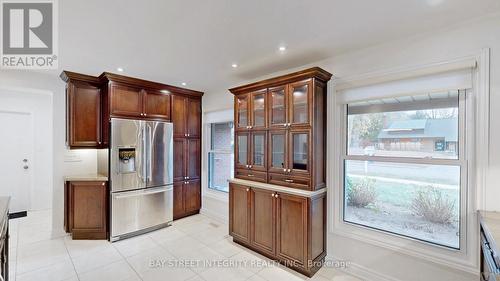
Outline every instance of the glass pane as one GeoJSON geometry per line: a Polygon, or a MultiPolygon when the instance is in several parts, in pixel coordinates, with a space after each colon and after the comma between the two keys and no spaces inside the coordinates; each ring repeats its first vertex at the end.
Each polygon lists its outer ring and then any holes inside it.
{"type": "Polygon", "coordinates": [[[209,188],[221,191],[228,192],[229,184],[228,180],[233,177],[233,158],[232,154],[213,152],[209,152],[209,188]]]}
{"type": "Polygon", "coordinates": [[[224,123],[211,123],[211,150],[226,150],[231,151],[233,148],[233,122],[228,122],[224,123]]]}
{"type": "Polygon", "coordinates": [[[265,126],[265,96],[264,94],[260,94],[258,95],[254,95],[253,98],[253,106],[254,122],[253,126],[258,126],[262,127],[265,126]]]}
{"type": "Polygon", "coordinates": [[[293,169],[300,170],[307,170],[308,168],[307,163],[308,165],[308,134],[302,134],[297,133],[293,134],[293,169]]]}
{"type": "Polygon", "coordinates": [[[272,159],[272,167],[275,168],[285,168],[284,156],[285,154],[285,135],[283,134],[274,134],[273,133],[271,143],[272,141],[272,151],[271,155],[272,159]]]}
{"type": "Polygon", "coordinates": [[[303,85],[303,86],[295,88],[293,88],[293,123],[307,123],[308,121],[308,111],[307,107],[308,91],[307,92],[308,87],[307,85],[303,85]]]}
{"type": "Polygon", "coordinates": [[[420,107],[421,102],[410,102],[405,105],[401,103],[388,106],[388,104],[372,105],[357,107],[349,105],[348,126],[348,155],[357,155],[399,157],[431,158],[458,159],[459,139],[458,96],[436,108],[432,108],[436,101],[429,101],[420,107]],[[377,110],[386,107],[385,111],[377,110]],[[396,110],[387,111],[392,108],[396,110]]]}
{"type": "Polygon", "coordinates": [[[238,97],[238,126],[241,127],[246,127],[248,124],[248,101],[246,96],[242,97],[238,97]]]}
{"type": "Polygon", "coordinates": [[[264,141],[265,135],[254,135],[253,140],[253,165],[259,166],[263,166],[264,164],[264,156],[265,152],[264,141]]]}
{"type": "Polygon", "coordinates": [[[454,248],[459,248],[460,187],[460,166],[452,166],[416,164],[345,160],[345,164],[344,209],[344,220],[350,222],[442,245],[454,248]]]}
{"type": "Polygon", "coordinates": [[[285,110],[285,91],[283,90],[278,90],[280,91],[272,92],[271,97],[272,115],[271,120],[272,124],[282,124],[286,122],[285,117],[286,119],[285,110]]]}
{"type": "Polygon", "coordinates": [[[238,138],[238,164],[245,165],[247,165],[248,164],[247,159],[247,135],[239,135],[238,138]]]}

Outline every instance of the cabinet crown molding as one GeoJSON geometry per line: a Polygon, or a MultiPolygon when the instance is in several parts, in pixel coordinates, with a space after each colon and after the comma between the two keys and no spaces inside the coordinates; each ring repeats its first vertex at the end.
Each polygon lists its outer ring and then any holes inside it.
{"type": "Polygon", "coordinates": [[[229,89],[230,92],[236,95],[243,93],[247,93],[265,88],[273,87],[310,78],[314,78],[324,82],[328,82],[331,78],[332,74],[325,70],[319,67],[314,67],[291,73],[284,75],[271,78],[257,82],[241,86],[236,87],[229,89]]]}
{"type": "Polygon", "coordinates": [[[111,82],[116,82],[138,87],[143,87],[143,88],[161,91],[162,90],[166,90],[175,94],[179,94],[184,95],[195,97],[202,97],[204,93],[200,91],[192,90],[170,85],[126,76],[108,72],[104,72],[100,75],[98,77],[64,70],[60,75],[60,77],[65,83],[78,81],[91,83],[94,84],[103,84],[111,82]]]}

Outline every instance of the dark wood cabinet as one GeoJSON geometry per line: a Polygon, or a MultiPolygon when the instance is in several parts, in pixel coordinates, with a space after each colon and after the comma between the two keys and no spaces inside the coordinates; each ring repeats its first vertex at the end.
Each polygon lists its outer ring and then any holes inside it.
{"type": "Polygon", "coordinates": [[[146,90],[143,95],[144,99],[143,98],[144,110],[144,115],[149,118],[157,119],[170,120],[171,108],[171,101],[170,94],[167,94],[156,91],[150,90],[146,90]]]}
{"type": "Polygon", "coordinates": [[[307,209],[307,198],[290,195],[280,193],[282,194],[275,194],[276,200],[276,229],[277,240],[276,251],[276,256],[280,259],[289,261],[295,263],[299,266],[304,267],[306,266],[307,246],[307,218],[308,214],[307,209]]]}
{"type": "Polygon", "coordinates": [[[201,100],[182,96],[178,96],[174,95],[173,100],[172,106],[173,110],[172,121],[174,125],[174,137],[183,137],[200,138],[201,134],[201,100]]]}
{"type": "Polygon", "coordinates": [[[235,179],[230,181],[229,197],[230,231],[234,241],[282,263],[310,277],[322,266],[326,253],[326,172],[326,103],[327,83],[332,75],[325,70],[315,67],[301,71],[230,89],[234,95],[235,115],[235,179]]]}
{"type": "Polygon", "coordinates": [[[112,117],[142,117],[143,113],[143,90],[139,87],[132,87],[127,85],[123,85],[115,83],[112,83],[109,88],[110,90],[110,113],[112,117]]]}
{"type": "Polygon", "coordinates": [[[137,118],[144,119],[152,119],[157,120],[170,121],[170,114],[171,110],[170,103],[170,94],[161,92],[156,90],[146,89],[139,86],[136,87],[113,82],[111,82],[109,87],[110,91],[110,113],[111,117],[137,118]]]}
{"type": "Polygon", "coordinates": [[[174,137],[187,137],[187,132],[186,125],[187,127],[186,117],[187,113],[186,112],[187,107],[186,104],[187,99],[182,96],[172,95],[172,121],[174,129],[174,137]]]}
{"type": "Polygon", "coordinates": [[[201,207],[201,191],[200,180],[188,180],[184,185],[184,200],[185,212],[188,213],[198,212],[201,207]]]}
{"type": "Polygon", "coordinates": [[[276,217],[275,192],[261,189],[250,189],[250,201],[251,223],[250,232],[251,230],[250,241],[250,245],[261,250],[271,255],[275,255],[276,243],[275,244],[276,226],[276,217]]]}
{"type": "Polygon", "coordinates": [[[68,80],[66,87],[66,118],[67,122],[66,131],[66,144],[71,148],[87,148],[100,147],[103,141],[101,123],[101,90],[96,81],[68,80]],[[86,118],[81,118],[83,116],[86,118]]]}
{"type": "Polygon", "coordinates": [[[249,243],[250,241],[250,188],[248,187],[234,184],[230,184],[229,201],[229,233],[238,241],[245,243],[249,243]]]}
{"type": "Polygon", "coordinates": [[[70,149],[79,148],[109,148],[109,142],[110,122],[111,118],[126,118],[142,120],[172,121],[173,125],[173,139],[174,159],[173,178],[175,186],[174,191],[174,217],[178,218],[198,213],[201,207],[201,123],[202,99],[203,93],[173,86],[105,72],[97,77],[67,71],[63,71],[60,76],[67,84],[67,143],[70,149]]]}
{"type": "MultiPolygon", "coordinates": [[[[286,177],[280,177],[280,184],[290,187],[311,190],[317,190],[325,187],[325,168],[326,108],[326,83],[331,79],[331,74],[319,68],[309,69],[231,89],[230,90],[235,96],[235,178],[246,178],[238,169],[251,169],[263,172],[286,175],[286,177]],[[262,136],[266,136],[264,141],[261,141],[262,136]]],[[[273,178],[275,185],[277,177],[268,175],[268,182],[273,178]]]]}
{"type": "Polygon", "coordinates": [[[184,199],[184,183],[186,182],[174,182],[173,187],[173,215],[174,219],[176,219],[184,216],[185,212],[184,199]]]}
{"type": "Polygon", "coordinates": [[[108,235],[108,196],[109,192],[107,182],[101,181],[67,181],[65,187],[65,228],[67,232],[71,233],[73,239],[107,239],[108,235]]]}
{"type": "Polygon", "coordinates": [[[174,187],[173,198],[174,202],[173,213],[174,219],[177,219],[198,213],[201,207],[201,191],[200,180],[188,180],[190,181],[174,182],[174,187]]]}
{"type": "Polygon", "coordinates": [[[270,190],[255,185],[249,186],[242,184],[230,183],[229,204],[229,221],[230,233],[234,241],[273,259],[277,260],[290,267],[310,277],[320,268],[326,255],[326,192],[313,195],[307,197],[270,190]]]}

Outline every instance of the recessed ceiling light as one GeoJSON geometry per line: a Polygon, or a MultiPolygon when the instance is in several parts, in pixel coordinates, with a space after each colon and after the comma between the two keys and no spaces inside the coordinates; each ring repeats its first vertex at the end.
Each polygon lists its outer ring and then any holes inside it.
{"type": "Polygon", "coordinates": [[[185,82],[180,83],[183,85],[181,86],[186,86],[188,84],[185,82]]]}
{"type": "Polygon", "coordinates": [[[286,47],[284,46],[280,46],[279,49],[280,52],[282,52],[286,51],[286,47]]]}
{"type": "Polygon", "coordinates": [[[237,68],[238,66],[238,64],[234,63],[231,65],[233,68],[237,68]]]}
{"type": "Polygon", "coordinates": [[[116,69],[118,72],[122,72],[125,70],[123,68],[119,67],[116,69]]]}

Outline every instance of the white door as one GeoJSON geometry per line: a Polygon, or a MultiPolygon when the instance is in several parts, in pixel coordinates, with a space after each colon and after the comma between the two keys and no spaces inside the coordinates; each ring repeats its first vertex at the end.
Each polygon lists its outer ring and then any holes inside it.
{"type": "Polygon", "coordinates": [[[29,196],[32,183],[32,176],[33,150],[34,144],[32,122],[32,115],[28,113],[8,112],[0,111],[0,171],[1,175],[0,192],[0,196],[11,196],[10,213],[28,211],[30,206],[30,201],[29,196]]]}

